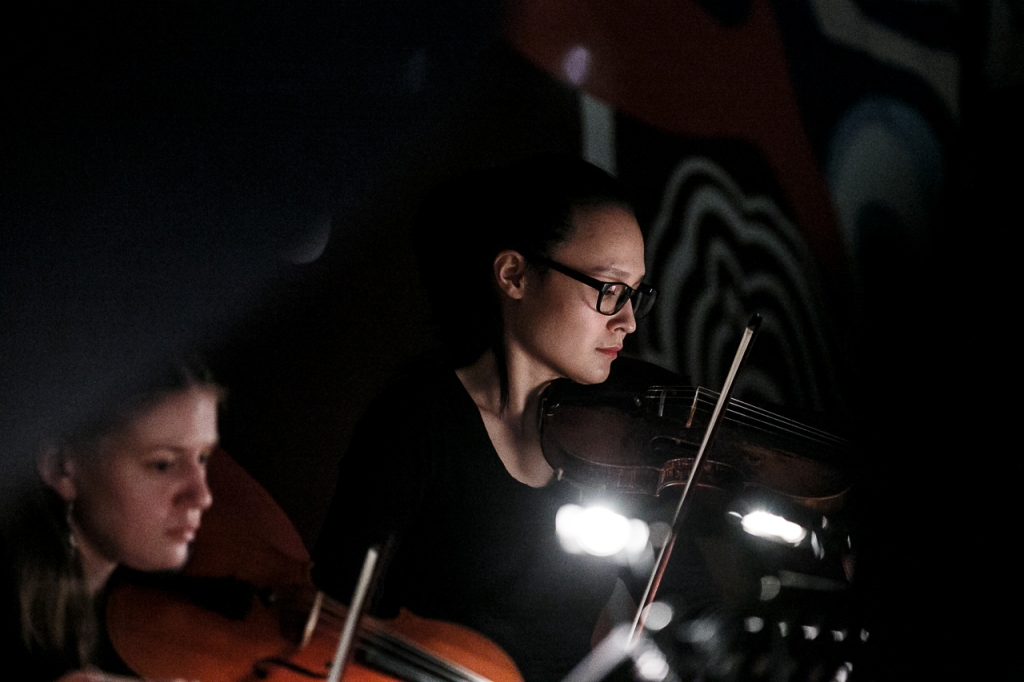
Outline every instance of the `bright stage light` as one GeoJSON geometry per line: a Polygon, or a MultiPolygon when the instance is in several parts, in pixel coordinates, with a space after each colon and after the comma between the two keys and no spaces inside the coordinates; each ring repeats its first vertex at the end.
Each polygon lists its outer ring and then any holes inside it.
{"type": "Polygon", "coordinates": [[[556,514],[556,531],[564,550],[573,553],[582,553],[605,557],[623,553],[632,556],[638,555],[646,546],[649,532],[646,524],[641,521],[627,518],[605,507],[599,506],[584,508],[577,505],[569,504],[562,507],[556,514]]]}
{"type": "Polygon", "coordinates": [[[741,523],[743,530],[752,535],[777,542],[793,545],[797,545],[807,536],[807,531],[801,526],[776,515],[763,511],[753,511],[743,516],[741,523]]]}

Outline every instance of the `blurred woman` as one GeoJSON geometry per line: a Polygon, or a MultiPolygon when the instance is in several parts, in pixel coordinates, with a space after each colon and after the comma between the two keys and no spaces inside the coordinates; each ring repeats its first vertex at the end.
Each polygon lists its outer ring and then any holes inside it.
{"type": "Polygon", "coordinates": [[[487,635],[511,655],[528,681],[561,679],[588,651],[600,615],[615,586],[619,567],[596,558],[566,554],[555,537],[555,513],[565,502],[578,501],[578,492],[556,480],[541,450],[538,419],[541,392],[558,377],[586,384],[604,382],[629,333],[654,301],[655,291],[644,283],[644,239],[631,209],[611,176],[577,158],[545,157],[464,178],[437,191],[424,205],[418,227],[421,274],[448,351],[448,361],[413,372],[375,400],[357,427],[341,466],[335,498],[314,552],[314,579],[327,591],[348,600],[365,548],[391,537],[378,614],[404,607],[426,617],[459,622],[487,635]]]}
{"type": "Polygon", "coordinates": [[[206,483],[206,464],[217,442],[217,411],[222,392],[202,366],[195,362],[180,362],[94,420],[41,447],[37,460],[38,480],[3,518],[1,551],[4,595],[8,608],[3,618],[2,643],[10,669],[21,671],[19,679],[93,682],[122,679],[113,673],[129,674],[108,643],[103,620],[105,587],[119,565],[146,572],[179,569],[189,556],[189,546],[212,499],[206,483]]]}

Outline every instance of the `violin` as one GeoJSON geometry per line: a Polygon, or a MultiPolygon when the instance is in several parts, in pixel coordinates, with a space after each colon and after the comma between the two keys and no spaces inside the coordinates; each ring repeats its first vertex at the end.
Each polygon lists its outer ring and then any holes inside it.
{"type": "MultiPolygon", "coordinates": [[[[208,482],[215,500],[194,540],[191,557],[181,575],[134,579],[115,585],[107,601],[106,618],[110,640],[126,665],[146,678],[186,678],[212,682],[255,680],[295,682],[327,678],[348,609],[317,591],[309,577],[310,557],[296,530],[268,493],[222,450],[217,452],[208,465],[208,482]]],[[[349,682],[394,682],[398,680],[424,680],[519,682],[523,679],[509,656],[484,636],[456,624],[427,620],[404,611],[392,620],[362,617],[355,659],[346,667],[343,679],[349,682]]]]}
{"type": "Polygon", "coordinates": [[[553,382],[542,395],[540,428],[542,452],[560,480],[564,477],[582,487],[622,493],[645,493],[656,496],[668,487],[681,486],[681,493],[670,524],[670,534],[661,547],[627,640],[635,645],[644,626],[644,616],[653,601],[679,532],[683,509],[693,490],[714,491],[721,502],[742,487],[763,488],[822,513],[842,508],[849,485],[849,443],[826,432],[731,398],[732,388],[762,321],[756,313],[745,329],[721,392],[716,394],[706,389],[667,385],[652,385],[642,391],[624,391],[613,382],[605,386],[578,386],[564,382],[553,382]]]}
{"type": "MultiPolygon", "coordinates": [[[[584,488],[601,489],[613,494],[660,495],[665,489],[685,485],[719,394],[707,388],[673,384],[643,384],[642,379],[583,386],[563,379],[551,383],[542,396],[540,419],[541,446],[545,457],[559,478],[565,477],[584,488]]],[[[773,491],[798,504],[822,513],[833,513],[844,506],[852,481],[852,448],[849,441],[828,431],[735,399],[728,400],[714,447],[703,461],[695,485],[707,501],[720,501],[752,488],[773,491]]],[[[672,379],[672,374],[659,374],[658,379],[672,379]]],[[[633,361],[632,372],[644,363],[633,361]]]]}

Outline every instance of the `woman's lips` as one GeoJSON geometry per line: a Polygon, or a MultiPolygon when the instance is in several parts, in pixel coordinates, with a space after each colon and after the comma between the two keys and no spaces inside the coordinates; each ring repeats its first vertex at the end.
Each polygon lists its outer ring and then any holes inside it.
{"type": "Polygon", "coordinates": [[[195,538],[198,527],[191,526],[187,526],[169,530],[168,535],[177,541],[184,542],[192,542],[195,538]]]}

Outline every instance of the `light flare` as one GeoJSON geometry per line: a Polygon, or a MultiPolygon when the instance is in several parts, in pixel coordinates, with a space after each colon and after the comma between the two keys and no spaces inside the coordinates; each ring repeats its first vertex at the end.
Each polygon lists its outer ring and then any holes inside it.
{"type": "Polygon", "coordinates": [[[622,553],[631,557],[640,555],[646,549],[649,533],[647,525],[642,521],[628,518],[602,506],[583,507],[569,503],[560,508],[556,515],[556,532],[565,551],[576,554],[586,553],[595,556],[608,557],[622,553]]]}
{"type": "Polygon", "coordinates": [[[671,670],[667,661],[662,653],[654,648],[650,648],[642,652],[637,658],[635,662],[635,666],[638,677],[644,680],[649,680],[653,682],[659,682],[665,679],[670,674],[671,670]]]}
{"type": "Polygon", "coordinates": [[[755,616],[744,618],[744,629],[750,633],[756,633],[761,631],[764,626],[764,621],[762,618],[755,616]]]}
{"type": "Polygon", "coordinates": [[[758,537],[795,546],[799,544],[807,535],[807,530],[798,524],[789,521],[784,518],[759,509],[743,516],[741,524],[745,532],[758,537]]]}
{"type": "Polygon", "coordinates": [[[562,65],[564,74],[568,81],[577,86],[581,85],[588,75],[590,69],[591,53],[585,46],[580,45],[576,45],[569,50],[563,59],[562,65]]]}
{"type": "Polygon", "coordinates": [[[667,604],[663,602],[655,602],[644,608],[644,627],[653,632],[658,632],[668,625],[671,621],[674,615],[673,609],[667,604]]]}

